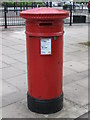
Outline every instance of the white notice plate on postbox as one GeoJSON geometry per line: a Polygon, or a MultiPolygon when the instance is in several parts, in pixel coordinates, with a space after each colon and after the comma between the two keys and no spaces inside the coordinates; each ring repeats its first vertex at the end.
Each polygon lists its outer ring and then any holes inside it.
{"type": "Polygon", "coordinates": [[[51,38],[41,38],[41,42],[40,40],[41,44],[41,55],[50,55],[51,53],[51,38]]]}

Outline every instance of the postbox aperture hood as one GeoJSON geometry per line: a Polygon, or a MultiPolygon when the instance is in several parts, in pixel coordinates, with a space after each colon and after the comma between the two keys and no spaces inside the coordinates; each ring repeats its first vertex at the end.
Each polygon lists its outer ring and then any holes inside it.
{"type": "Polygon", "coordinates": [[[57,9],[53,8],[41,7],[40,8],[36,8],[28,10],[27,10],[20,12],[20,17],[27,19],[45,19],[43,20],[48,19],[64,19],[68,17],[69,17],[69,12],[64,10],[57,9]]]}

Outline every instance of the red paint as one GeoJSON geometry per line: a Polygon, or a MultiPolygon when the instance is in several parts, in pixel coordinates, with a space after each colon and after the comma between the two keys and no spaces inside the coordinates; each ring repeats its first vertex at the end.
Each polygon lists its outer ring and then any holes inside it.
{"type": "Polygon", "coordinates": [[[27,48],[27,58],[28,76],[28,91],[30,95],[31,96],[37,99],[45,100],[59,97],[62,93],[62,89],[63,71],[63,31],[63,26],[64,24],[63,19],[69,16],[69,14],[67,11],[59,10],[51,8],[35,8],[35,9],[24,11],[20,13],[20,16],[26,19],[26,30],[27,48]],[[51,37],[51,50],[52,54],[50,55],[41,55],[40,50],[40,39],[43,37],[47,37],[47,38],[51,37]],[[55,41],[53,36],[57,36],[57,41],[56,39],[55,41]]]}

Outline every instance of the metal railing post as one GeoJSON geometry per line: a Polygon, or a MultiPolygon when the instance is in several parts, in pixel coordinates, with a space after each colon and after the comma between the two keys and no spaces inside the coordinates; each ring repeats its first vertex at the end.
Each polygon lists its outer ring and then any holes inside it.
{"type": "Polygon", "coordinates": [[[8,4],[5,4],[4,8],[4,12],[5,24],[5,28],[7,28],[7,6],[6,5],[8,4]]]}
{"type": "Polygon", "coordinates": [[[50,7],[52,7],[52,2],[50,2],[50,7]]]}
{"type": "Polygon", "coordinates": [[[34,9],[36,6],[34,1],[34,3],[34,9]]]}
{"type": "Polygon", "coordinates": [[[23,10],[25,10],[25,3],[23,1],[23,10]]]}
{"type": "Polygon", "coordinates": [[[22,11],[22,2],[20,6],[20,11],[22,11]]]}
{"type": "Polygon", "coordinates": [[[47,1],[46,3],[46,7],[48,7],[49,6],[47,1]]]}
{"type": "Polygon", "coordinates": [[[70,5],[70,26],[72,26],[72,5],[70,5]]]}
{"type": "Polygon", "coordinates": [[[15,1],[14,3],[14,13],[15,11],[15,1]]]}
{"type": "Polygon", "coordinates": [[[75,11],[75,2],[73,2],[73,11],[75,11]]]}
{"type": "Polygon", "coordinates": [[[32,3],[32,9],[33,7],[33,1],[32,3]]]}

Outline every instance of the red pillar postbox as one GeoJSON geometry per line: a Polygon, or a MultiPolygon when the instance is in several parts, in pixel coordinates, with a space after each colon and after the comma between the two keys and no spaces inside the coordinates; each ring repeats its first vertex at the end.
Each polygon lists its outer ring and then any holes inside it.
{"type": "Polygon", "coordinates": [[[20,15],[21,17],[26,19],[26,30],[27,50],[27,60],[28,84],[28,89],[27,100],[28,108],[32,111],[34,112],[47,114],[56,112],[62,109],[63,105],[63,93],[62,89],[63,69],[63,35],[64,31],[63,29],[64,23],[64,19],[69,16],[69,13],[67,11],[55,9],[53,8],[34,8],[36,9],[28,10],[24,11],[20,13],[20,15]]]}

